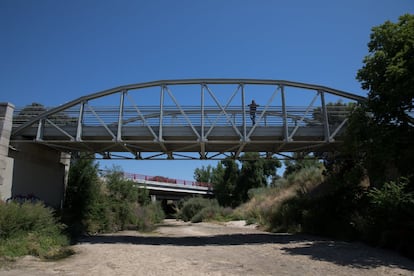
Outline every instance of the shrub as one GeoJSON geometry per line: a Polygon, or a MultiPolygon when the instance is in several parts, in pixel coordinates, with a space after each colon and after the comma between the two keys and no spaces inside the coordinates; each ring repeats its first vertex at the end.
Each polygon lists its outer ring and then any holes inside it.
{"type": "Polygon", "coordinates": [[[408,181],[405,177],[395,181],[387,182],[380,188],[373,188],[368,192],[369,206],[366,210],[364,220],[360,220],[357,226],[362,233],[364,239],[373,244],[398,250],[411,257],[414,257],[414,239],[411,234],[414,233],[414,192],[407,191],[408,181]]]}
{"type": "Polygon", "coordinates": [[[267,229],[273,231],[285,231],[294,232],[301,231],[303,222],[303,209],[306,204],[305,198],[309,197],[320,185],[324,179],[323,172],[323,166],[319,163],[313,162],[315,166],[305,166],[295,169],[295,171],[283,178],[276,180],[273,187],[267,188],[251,189],[249,192],[250,201],[236,209],[236,213],[251,223],[257,223],[267,229]]]}
{"type": "Polygon", "coordinates": [[[208,199],[203,198],[199,197],[194,197],[183,201],[180,205],[182,205],[177,214],[177,217],[185,221],[191,221],[192,218],[201,210],[209,205],[208,199]]]}
{"type": "Polygon", "coordinates": [[[195,223],[204,221],[213,220],[218,217],[220,216],[220,209],[219,205],[212,204],[203,208],[198,212],[191,218],[191,222],[195,223]]]}
{"type": "Polygon", "coordinates": [[[220,207],[218,201],[214,199],[209,199],[197,197],[194,197],[182,202],[182,207],[178,211],[177,218],[181,219],[185,221],[198,222],[216,220],[216,221],[231,220],[233,212],[231,208],[226,208],[220,207]]]}
{"type": "Polygon", "coordinates": [[[34,204],[27,202],[20,204],[14,202],[6,203],[0,202],[0,256],[6,256],[13,257],[25,255],[32,255],[44,258],[56,258],[70,252],[64,247],[68,245],[68,240],[66,236],[61,233],[64,228],[63,224],[58,223],[51,209],[47,208],[41,203],[34,204]]]}
{"type": "Polygon", "coordinates": [[[135,225],[137,230],[140,231],[150,231],[154,229],[155,225],[156,224],[162,222],[162,221],[165,217],[165,215],[160,203],[158,202],[154,202],[156,203],[151,203],[144,206],[138,205],[135,206],[135,225]]]}
{"type": "Polygon", "coordinates": [[[298,187],[290,185],[282,188],[276,187],[257,190],[251,191],[252,196],[251,200],[238,208],[234,211],[241,217],[244,218],[247,222],[252,223],[257,223],[262,226],[269,229],[275,228],[272,225],[272,220],[275,215],[278,211],[282,203],[288,200],[296,195],[298,187]]]}
{"type": "Polygon", "coordinates": [[[79,158],[72,161],[69,177],[65,206],[63,213],[63,219],[69,226],[69,232],[73,239],[85,233],[93,234],[123,230],[132,227],[139,230],[149,230],[153,228],[154,224],[159,222],[164,218],[164,214],[159,204],[151,204],[149,196],[149,191],[146,189],[138,189],[133,181],[124,179],[124,174],[119,167],[115,167],[103,175],[101,179],[98,176],[97,164],[92,160],[79,158]]]}

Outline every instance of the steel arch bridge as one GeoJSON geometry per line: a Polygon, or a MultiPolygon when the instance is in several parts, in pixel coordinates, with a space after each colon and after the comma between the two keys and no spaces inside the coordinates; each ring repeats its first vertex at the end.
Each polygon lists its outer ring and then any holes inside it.
{"type": "Polygon", "coordinates": [[[64,152],[86,152],[98,154],[103,158],[124,159],[221,159],[228,157],[239,159],[244,152],[259,152],[263,155],[270,156],[292,152],[307,151],[330,152],[337,150],[342,141],[342,136],[347,125],[347,118],[352,106],[366,100],[364,97],[324,86],[280,80],[240,79],[185,79],[183,80],[163,80],[122,86],[84,96],[60,106],[49,109],[35,116],[24,109],[16,109],[14,116],[11,143],[16,147],[22,143],[33,143],[42,144],[64,152]],[[254,98],[259,105],[252,108],[250,102],[254,98]]]}

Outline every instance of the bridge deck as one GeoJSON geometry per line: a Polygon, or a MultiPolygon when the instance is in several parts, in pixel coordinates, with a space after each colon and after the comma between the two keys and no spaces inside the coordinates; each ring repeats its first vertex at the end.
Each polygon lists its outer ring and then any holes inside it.
{"type": "MultiPolygon", "coordinates": [[[[203,146],[205,152],[225,152],[238,149],[242,144],[244,147],[243,152],[252,152],[257,151],[264,152],[287,152],[302,151],[307,147],[319,146],[320,150],[335,150],[341,142],[340,140],[322,144],[321,143],[325,138],[324,130],[323,126],[305,126],[298,128],[295,134],[295,140],[286,143],[284,136],[284,128],[281,126],[257,126],[248,141],[244,141],[232,127],[219,126],[213,129],[206,140],[202,141],[197,137],[191,128],[187,126],[163,127],[163,141],[156,141],[146,126],[124,126],[122,129],[122,142],[115,143],[105,128],[101,126],[85,126],[83,129],[82,141],[70,140],[67,136],[62,135],[61,131],[53,127],[45,128],[43,135],[43,142],[56,147],[76,149],[82,150],[86,147],[95,152],[101,152],[105,149],[114,152],[145,151],[146,152],[162,152],[166,150],[174,152],[201,152],[203,146]]],[[[22,141],[32,141],[36,138],[37,128],[31,128],[22,132],[22,141]]],[[[65,132],[71,135],[76,136],[77,127],[64,127],[65,132]]],[[[154,132],[159,132],[159,127],[153,127],[154,132]]],[[[195,126],[196,131],[202,132],[199,126],[195,126]]],[[[287,131],[292,132],[295,127],[289,127],[287,131]]],[[[250,131],[253,127],[249,127],[245,130],[250,131]]],[[[111,130],[115,131],[117,129],[113,128],[111,130]]],[[[241,132],[242,128],[237,129],[241,132]]]]}

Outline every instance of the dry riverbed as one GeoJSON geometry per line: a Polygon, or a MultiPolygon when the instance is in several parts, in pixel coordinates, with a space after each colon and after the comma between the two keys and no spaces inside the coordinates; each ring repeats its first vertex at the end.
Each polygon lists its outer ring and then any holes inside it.
{"type": "Polygon", "coordinates": [[[166,220],[152,233],[142,233],[130,231],[84,238],[72,249],[77,253],[70,257],[56,262],[45,262],[32,257],[24,257],[8,266],[0,269],[0,275],[10,276],[31,275],[157,275],[336,275],[414,275],[414,262],[400,256],[396,253],[369,247],[361,244],[335,241],[311,236],[267,233],[255,229],[251,226],[246,226],[241,222],[232,222],[221,225],[209,223],[192,224],[174,220],[166,220]]]}

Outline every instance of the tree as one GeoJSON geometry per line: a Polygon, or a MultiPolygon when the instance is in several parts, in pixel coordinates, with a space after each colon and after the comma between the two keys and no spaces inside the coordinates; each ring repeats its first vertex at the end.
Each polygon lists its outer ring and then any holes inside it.
{"type": "Polygon", "coordinates": [[[283,176],[285,178],[289,175],[296,173],[304,168],[319,167],[323,166],[322,165],[317,159],[311,156],[307,153],[295,152],[293,155],[292,159],[285,160],[284,164],[285,166],[285,170],[283,176]]]}
{"type": "Polygon", "coordinates": [[[224,167],[222,162],[218,162],[216,167],[212,169],[212,173],[211,182],[214,186],[214,183],[218,183],[223,180],[224,174],[224,167]]]}
{"type": "Polygon", "coordinates": [[[229,206],[234,207],[239,204],[238,197],[238,192],[240,192],[236,190],[236,184],[238,180],[239,173],[239,169],[237,164],[235,160],[228,158],[218,163],[217,167],[214,171],[213,184],[214,194],[216,198],[221,206],[229,206]]]}
{"type": "Polygon", "coordinates": [[[237,162],[231,157],[219,162],[215,168],[209,166],[195,169],[194,176],[197,181],[208,182],[213,183],[214,195],[221,206],[226,206],[235,207],[244,202],[248,199],[248,191],[253,188],[267,187],[269,178],[277,178],[276,169],[282,166],[279,160],[272,158],[261,158],[257,152],[250,152],[243,155],[240,162],[243,167],[240,169],[237,162]]]}
{"type": "MultiPolygon", "coordinates": [[[[326,108],[327,112],[328,122],[330,126],[338,126],[347,118],[349,113],[355,108],[355,103],[344,103],[340,100],[336,102],[331,102],[326,104],[326,108]]],[[[323,124],[324,120],[323,112],[321,107],[316,107],[313,111],[312,115],[313,121],[307,124],[312,125],[319,124],[323,124]]]]}
{"type": "Polygon", "coordinates": [[[246,152],[241,158],[242,167],[240,173],[237,184],[238,202],[242,203],[248,200],[248,192],[250,189],[257,188],[266,187],[268,183],[268,177],[276,177],[276,169],[281,166],[280,161],[272,158],[268,159],[261,158],[257,152],[246,152]]]}
{"type": "MultiPolygon", "coordinates": [[[[358,220],[354,223],[364,239],[379,245],[395,248],[414,258],[414,240],[412,236],[414,229],[413,194],[414,188],[414,134],[413,111],[414,85],[414,15],[407,14],[400,17],[397,23],[387,22],[372,29],[371,39],[368,45],[369,53],[364,60],[364,66],[358,71],[357,78],[361,83],[363,89],[368,90],[368,98],[365,104],[356,109],[350,117],[345,144],[347,151],[352,158],[354,164],[361,167],[363,172],[369,175],[368,201],[365,195],[364,208],[358,208],[355,213],[360,213],[363,218],[358,220]]],[[[342,164],[342,171],[346,171],[346,167],[342,164]]],[[[364,199],[364,193],[361,197],[354,197],[364,199]]],[[[341,178],[348,180],[349,176],[341,178]]]]}
{"type": "Polygon", "coordinates": [[[198,182],[211,183],[212,181],[213,173],[213,169],[211,165],[206,166],[208,167],[203,166],[200,168],[196,168],[194,172],[194,179],[198,182]]]}
{"type": "MultiPolygon", "coordinates": [[[[69,225],[69,230],[72,235],[76,236],[90,230],[90,224],[92,219],[97,217],[99,218],[104,216],[103,213],[104,211],[102,207],[103,195],[101,191],[101,184],[98,177],[98,164],[92,159],[86,158],[87,154],[83,153],[72,159],[69,172],[68,183],[66,190],[63,214],[63,219],[65,223],[69,225]]],[[[103,218],[100,223],[104,223],[103,218]]]]}
{"type": "Polygon", "coordinates": [[[393,23],[388,21],[383,24],[372,29],[371,40],[368,44],[369,54],[364,59],[364,66],[358,71],[357,78],[362,83],[362,88],[369,91],[368,98],[367,107],[371,113],[372,111],[375,122],[382,124],[407,125],[414,126],[412,111],[414,104],[413,100],[414,96],[414,15],[407,14],[400,17],[398,23],[393,23]]]}
{"type": "MultiPolygon", "coordinates": [[[[47,111],[47,108],[43,105],[39,103],[32,103],[31,105],[27,105],[22,109],[20,111],[14,118],[14,121],[19,124],[22,124],[29,121],[47,111]]],[[[49,120],[58,125],[76,125],[77,121],[77,118],[71,117],[69,116],[63,112],[59,112],[48,117],[49,120]]]]}
{"type": "Polygon", "coordinates": [[[358,153],[368,171],[372,184],[377,185],[396,179],[402,176],[412,177],[414,173],[412,165],[414,161],[414,124],[413,120],[414,76],[414,15],[407,14],[400,17],[398,23],[387,22],[372,29],[371,40],[368,44],[369,53],[364,59],[364,66],[357,72],[357,79],[361,82],[362,88],[368,90],[368,101],[354,112],[350,119],[349,132],[346,143],[351,152],[358,153]]]}
{"type": "Polygon", "coordinates": [[[133,215],[134,215],[134,203],[138,203],[138,189],[134,187],[135,183],[133,181],[125,179],[123,171],[120,167],[114,166],[109,172],[105,174],[105,181],[108,192],[111,209],[114,215],[115,225],[117,225],[121,231],[123,230],[127,224],[131,224],[135,223],[133,215]]]}

